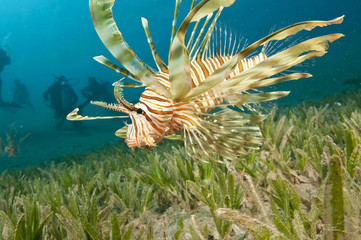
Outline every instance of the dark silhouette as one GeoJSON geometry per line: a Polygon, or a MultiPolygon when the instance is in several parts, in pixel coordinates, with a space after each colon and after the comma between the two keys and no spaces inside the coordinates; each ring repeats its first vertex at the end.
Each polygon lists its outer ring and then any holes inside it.
{"type": "Polygon", "coordinates": [[[68,80],[63,76],[59,76],[61,77],[56,77],[56,82],[52,85],[45,91],[43,95],[46,102],[50,100],[50,105],[47,105],[54,110],[54,114],[55,122],[57,128],[61,128],[65,121],[67,114],[71,112],[74,108],[78,98],[74,91],[68,83],[68,80]]]}
{"type": "Polygon", "coordinates": [[[99,101],[110,102],[113,100],[113,96],[112,92],[113,88],[111,84],[108,82],[104,82],[100,83],[94,78],[89,76],[88,79],[88,86],[82,89],[81,92],[82,95],[86,100],[81,104],[77,107],[81,110],[87,105],[89,104],[91,100],[95,101],[99,101]]]}
{"type": "MultiPolygon", "coordinates": [[[[0,74],[5,66],[10,64],[11,62],[11,61],[10,57],[9,57],[4,49],[0,47],[0,74]]],[[[2,97],[2,80],[0,76],[0,107],[11,108],[21,108],[21,106],[17,105],[17,104],[5,102],[2,97]]]]}
{"type": "Polygon", "coordinates": [[[14,82],[13,97],[13,103],[16,104],[23,106],[27,106],[33,108],[33,106],[30,100],[30,96],[26,86],[19,80],[21,79],[15,79],[14,82]]]}
{"type": "MultiPolygon", "coordinates": [[[[11,62],[11,61],[10,57],[9,57],[4,49],[0,47],[0,74],[5,66],[10,64],[11,62]]],[[[2,95],[2,80],[0,76],[0,102],[3,102],[2,95]]]]}
{"type": "Polygon", "coordinates": [[[343,85],[350,85],[356,87],[361,87],[361,77],[353,77],[353,78],[346,80],[343,81],[343,85]]]}

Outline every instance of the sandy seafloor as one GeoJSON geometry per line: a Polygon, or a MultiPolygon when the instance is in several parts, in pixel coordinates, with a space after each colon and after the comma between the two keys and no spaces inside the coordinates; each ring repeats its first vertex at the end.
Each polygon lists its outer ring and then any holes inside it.
{"type": "Polygon", "coordinates": [[[115,131],[122,126],[123,119],[115,120],[82,121],[80,125],[75,126],[69,121],[65,122],[63,129],[59,130],[54,127],[53,111],[42,107],[34,111],[30,109],[22,109],[10,112],[8,111],[0,110],[2,116],[6,116],[6,118],[0,118],[0,137],[4,140],[6,131],[8,131],[10,124],[14,123],[17,133],[16,140],[30,132],[30,136],[22,143],[16,157],[9,158],[7,155],[0,156],[0,173],[6,169],[11,170],[32,166],[36,166],[44,162],[50,162],[58,157],[73,153],[88,152],[110,143],[114,143],[120,139],[114,135],[115,131]]]}

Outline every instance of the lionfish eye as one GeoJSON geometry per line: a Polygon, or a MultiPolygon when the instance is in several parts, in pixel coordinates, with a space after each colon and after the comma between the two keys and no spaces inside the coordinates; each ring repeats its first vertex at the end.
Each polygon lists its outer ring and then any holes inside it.
{"type": "Polygon", "coordinates": [[[138,114],[142,114],[143,112],[144,111],[140,108],[138,108],[137,111],[138,114]]]}

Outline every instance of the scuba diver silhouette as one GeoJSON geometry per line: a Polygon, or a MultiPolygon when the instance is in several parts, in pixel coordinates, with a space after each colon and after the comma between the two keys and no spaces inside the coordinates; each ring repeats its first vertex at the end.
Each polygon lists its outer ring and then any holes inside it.
{"type": "Polygon", "coordinates": [[[13,99],[13,103],[22,106],[27,106],[32,108],[33,110],[34,108],[30,100],[30,96],[26,86],[19,80],[21,79],[16,79],[14,80],[13,99]]]}
{"type": "Polygon", "coordinates": [[[78,98],[74,91],[68,83],[68,79],[66,79],[63,75],[58,77],[54,76],[56,78],[56,82],[47,89],[42,95],[47,103],[50,99],[50,105],[47,106],[54,110],[54,116],[56,128],[61,128],[64,123],[66,119],[67,114],[72,111],[75,105],[78,100],[78,98]]]}
{"type": "MultiPolygon", "coordinates": [[[[15,103],[10,103],[3,100],[2,95],[2,80],[0,76],[0,108],[3,108],[8,110],[16,108],[24,108],[20,105],[15,103]]],[[[9,65],[11,62],[11,60],[4,48],[0,46],[0,74],[6,65],[9,65]]]]}
{"type": "MultiPolygon", "coordinates": [[[[11,62],[11,61],[10,57],[9,57],[4,49],[0,47],[0,74],[5,66],[10,64],[11,62]]],[[[2,98],[2,80],[0,76],[0,103],[4,102],[2,98]]]]}
{"type": "Polygon", "coordinates": [[[91,100],[95,101],[99,101],[110,102],[114,100],[113,97],[112,90],[113,92],[113,86],[108,82],[107,81],[99,83],[94,77],[88,76],[88,86],[87,86],[80,91],[82,95],[86,100],[78,106],[77,107],[77,108],[82,109],[89,104],[91,100]]]}
{"type": "MultiPolygon", "coordinates": [[[[11,63],[11,59],[10,58],[7,54],[5,50],[0,46],[0,74],[5,66],[10,64],[11,63]]],[[[18,105],[19,104],[5,102],[2,97],[2,80],[0,76],[0,108],[22,108],[22,106],[18,105]]]]}

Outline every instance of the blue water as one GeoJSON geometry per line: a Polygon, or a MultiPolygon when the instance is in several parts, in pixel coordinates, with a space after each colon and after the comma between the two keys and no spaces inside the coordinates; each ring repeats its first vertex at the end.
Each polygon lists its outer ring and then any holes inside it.
{"type": "MultiPolygon", "coordinates": [[[[45,106],[42,94],[54,81],[53,75],[64,75],[71,79],[70,83],[80,98],[79,103],[84,100],[80,94],[80,90],[87,85],[88,74],[99,80],[113,82],[119,80],[121,76],[93,60],[93,56],[104,55],[115,62],[96,34],[91,19],[87,1],[62,0],[40,1],[13,0],[1,2],[0,11],[0,45],[3,38],[8,37],[7,41],[4,43],[12,62],[0,75],[3,80],[3,97],[6,102],[12,99],[13,80],[18,78],[27,85],[35,110],[23,109],[11,111],[0,109],[0,136],[4,139],[4,132],[13,121],[21,136],[31,131],[31,136],[24,142],[21,150],[16,158],[0,157],[1,170],[37,164],[68,153],[86,151],[118,140],[112,133],[123,125],[123,120],[89,122],[83,123],[80,131],[74,131],[70,123],[66,123],[63,130],[54,130],[53,111],[45,106]]],[[[306,70],[315,77],[282,84],[276,89],[291,90],[291,95],[278,101],[283,104],[294,104],[302,100],[320,98],[324,95],[347,90],[350,86],[344,86],[342,81],[355,77],[361,77],[360,67],[361,61],[361,0],[332,1],[320,0],[288,1],[284,0],[266,1],[239,1],[223,11],[220,21],[244,36],[250,43],[268,34],[273,27],[281,27],[301,21],[310,20],[329,20],[345,14],[344,23],[314,30],[310,35],[316,34],[341,33],[347,35],[331,45],[328,54],[316,60],[312,68],[306,70]]],[[[117,0],[113,9],[116,22],[126,40],[141,59],[154,67],[153,61],[140,20],[141,16],[147,18],[152,36],[158,51],[163,59],[167,58],[169,39],[174,2],[170,0],[143,0],[131,1],[117,0]]],[[[128,101],[136,102],[139,95],[137,90],[127,89],[124,96],[128,101]]],[[[108,113],[88,105],[86,113],[103,115],[108,113]]],[[[180,16],[180,20],[187,10],[190,0],[183,0],[180,16]]]]}

